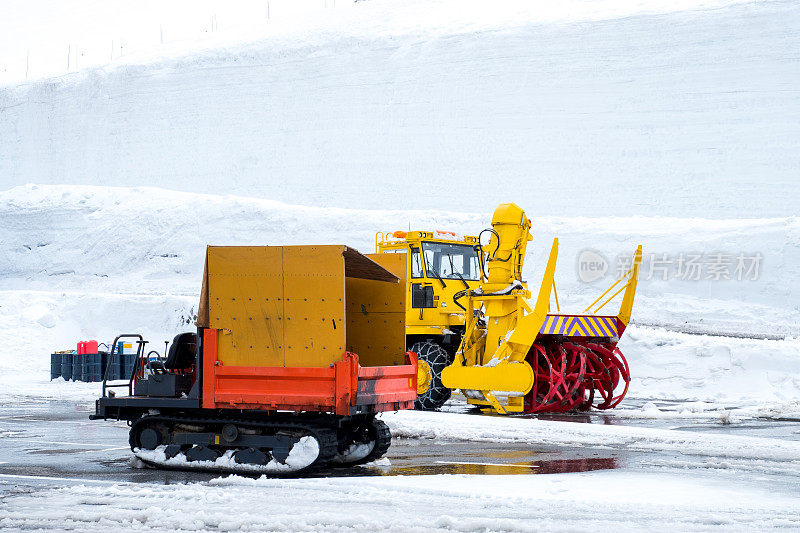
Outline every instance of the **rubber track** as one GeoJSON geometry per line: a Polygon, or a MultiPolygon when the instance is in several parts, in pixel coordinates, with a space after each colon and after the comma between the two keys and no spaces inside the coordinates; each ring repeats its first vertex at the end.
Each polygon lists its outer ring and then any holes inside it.
{"type": "Polygon", "coordinates": [[[348,466],[352,466],[364,464],[377,460],[384,456],[387,452],[391,444],[392,437],[388,426],[381,420],[377,419],[373,419],[372,423],[376,430],[377,434],[376,443],[372,451],[365,457],[357,461],[346,463],[348,466]]]}
{"type": "MultiPolygon", "coordinates": [[[[240,427],[261,428],[272,429],[276,431],[284,429],[305,431],[311,433],[319,443],[320,451],[316,460],[304,468],[288,472],[282,472],[268,473],[272,475],[293,475],[319,469],[330,463],[338,452],[338,442],[336,430],[320,424],[312,424],[273,422],[250,419],[241,419],[177,416],[147,415],[136,420],[131,426],[129,437],[129,442],[132,452],[136,446],[133,439],[136,427],[145,422],[161,422],[207,426],[213,424],[233,424],[240,427]]],[[[198,468],[179,468],[171,465],[165,469],[231,473],[229,469],[198,468]]],[[[166,466],[139,458],[145,463],[162,469],[166,466]]],[[[253,474],[254,472],[247,470],[242,470],[242,474],[253,474]]],[[[231,445],[230,449],[237,449],[231,445]]]]}

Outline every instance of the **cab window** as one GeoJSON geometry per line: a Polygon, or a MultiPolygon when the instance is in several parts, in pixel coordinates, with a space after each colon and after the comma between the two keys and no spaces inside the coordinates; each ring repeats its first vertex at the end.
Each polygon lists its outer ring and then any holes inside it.
{"type": "Polygon", "coordinates": [[[411,248],[411,278],[422,278],[423,276],[422,266],[421,265],[420,252],[419,248],[411,248]]]}

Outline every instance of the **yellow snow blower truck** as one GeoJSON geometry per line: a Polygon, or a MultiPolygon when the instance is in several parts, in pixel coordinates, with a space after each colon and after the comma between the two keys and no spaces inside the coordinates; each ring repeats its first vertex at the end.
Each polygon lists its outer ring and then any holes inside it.
{"type": "Polygon", "coordinates": [[[444,231],[380,232],[376,235],[376,253],[368,256],[405,281],[407,287],[406,328],[407,349],[419,355],[416,409],[438,409],[449,399],[452,390],[460,389],[469,403],[495,413],[524,412],[532,413],[611,408],[619,404],[627,391],[630,377],[627,361],[616,346],[630,319],[642,254],[641,246],[634,252],[630,269],[579,314],[561,312],[554,277],[559,241],[555,238],[535,301],[522,275],[525,252],[530,235],[531,221],[516,204],[500,204],[493,215],[492,226],[476,236],[459,237],[444,231]],[[621,298],[617,314],[600,313],[619,294],[621,298]],[[551,312],[551,297],[555,304],[555,312],[551,312]],[[622,392],[614,393],[618,385],[622,385],[622,392]]]}

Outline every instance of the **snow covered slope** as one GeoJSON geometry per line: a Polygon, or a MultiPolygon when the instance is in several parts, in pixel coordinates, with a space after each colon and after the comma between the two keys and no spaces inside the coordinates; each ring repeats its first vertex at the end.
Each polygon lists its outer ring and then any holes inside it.
{"type": "MultiPolygon", "coordinates": [[[[408,228],[452,230],[472,236],[490,224],[491,212],[459,213],[446,210],[357,210],[297,206],[251,198],[173,192],[149,188],[128,189],[80,186],[27,186],[0,192],[0,235],[4,253],[0,258],[0,289],[61,290],[124,293],[166,293],[196,296],[201,278],[206,244],[311,244],[346,243],[366,253],[374,251],[375,232],[408,228]]],[[[560,253],[556,279],[564,309],[580,311],[617,278],[615,255],[629,257],[637,244],[643,243],[647,257],[641,278],[635,314],[635,322],[696,331],[750,335],[800,335],[800,222],[797,218],[740,220],[681,219],[658,217],[593,218],[533,216],[535,241],[530,245],[525,266],[526,279],[537,284],[554,236],[560,238],[560,253]],[[654,263],[651,276],[649,254],[677,256],[682,252],[709,251],[761,253],[764,258],[757,279],[716,279],[685,280],[675,277],[674,264],[665,281],[654,263]],[[578,276],[577,260],[584,249],[600,250],[611,262],[607,275],[591,283],[583,283],[578,276]]]]}
{"type": "Polygon", "coordinates": [[[211,43],[218,48],[185,55],[186,49],[166,47],[101,68],[0,90],[0,185],[72,183],[121,186],[140,185],[267,198],[294,204],[377,209],[450,209],[478,211],[511,198],[535,215],[571,216],[782,217],[795,215],[800,201],[796,181],[800,158],[800,101],[797,97],[800,6],[790,1],[566,2],[544,7],[539,3],[430,1],[361,2],[351,9],[316,12],[306,18],[247,32],[248,44],[230,34],[211,43]]]}

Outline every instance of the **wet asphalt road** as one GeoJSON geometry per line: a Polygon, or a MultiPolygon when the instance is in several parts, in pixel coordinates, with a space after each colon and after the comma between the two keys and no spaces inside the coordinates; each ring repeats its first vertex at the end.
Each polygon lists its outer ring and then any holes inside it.
{"type": "MultiPolygon", "coordinates": [[[[221,475],[210,473],[170,471],[133,467],[127,441],[128,428],[124,422],[90,421],[87,416],[93,411],[93,403],[80,403],[56,400],[37,400],[28,398],[0,406],[0,495],[5,487],[15,484],[85,483],[114,481],[164,484],[207,480],[221,475]]],[[[387,456],[391,465],[366,467],[341,467],[329,469],[312,476],[419,475],[440,474],[535,475],[608,469],[646,469],[654,463],[668,464],[673,460],[685,463],[692,458],[666,452],[637,452],[599,448],[496,443],[454,442],[395,438],[387,456]]],[[[658,420],[623,420],[604,413],[553,415],[546,418],[577,423],[623,424],[697,431],[708,431],[800,440],[800,424],[793,421],[748,421],[742,424],[692,423],[658,420]]],[[[465,407],[455,405],[451,410],[466,411],[465,407]]]]}
{"type": "MultiPolygon", "coordinates": [[[[7,405],[0,408],[0,479],[29,479],[34,477],[84,480],[169,483],[211,479],[221,474],[166,471],[133,467],[127,442],[128,428],[125,422],[91,421],[87,418],[93,410],[93,404],[58,401],[54,400],[30,404],[7,405]]],[[[494,443],[445,442],[395,438],[387,455],[391,466],[369,467],[341,467],[329,469],[312,476],[463,474],[538,474],[616,468],[625,463],[625,458],[619,451],[518,445],[494,443]]]]}

